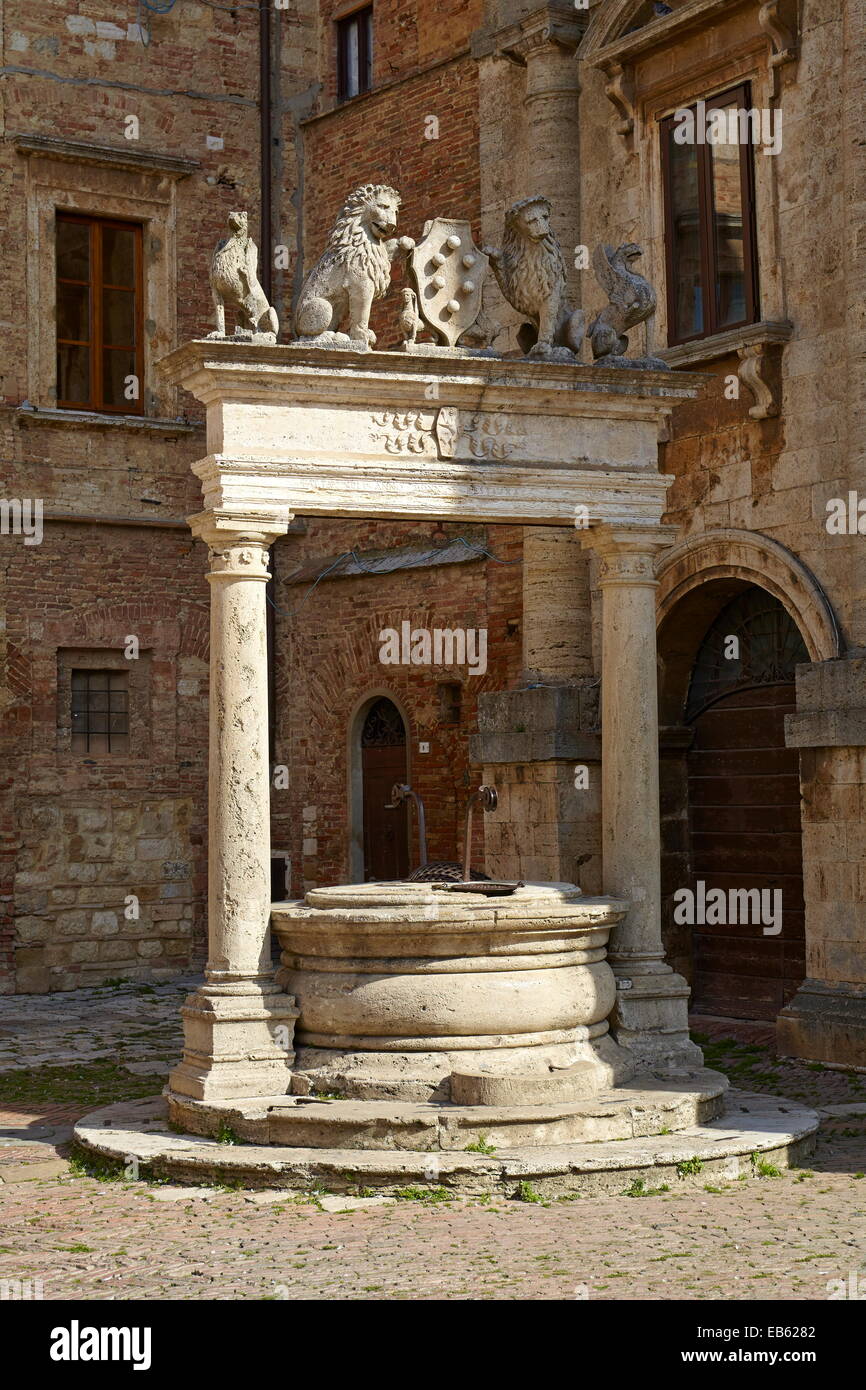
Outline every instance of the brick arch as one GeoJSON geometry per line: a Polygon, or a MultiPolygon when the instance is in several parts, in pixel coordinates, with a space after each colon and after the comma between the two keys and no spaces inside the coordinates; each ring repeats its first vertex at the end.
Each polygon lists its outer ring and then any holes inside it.
{"type": "Polygon", "coordinates": [[[176,650],[181,655],[195,655],[207,659],[209,647],[209,615],[207,605],[189,601],[180,607],[171,600],[150,600],[136,602],[122,601],[112,604],[97,604],[76,612],[68,618],[54,620],[55,624],[63,622],[66,635],[64,639],[68,646],[74,640],[86,645],[92,642],[111,640],[117,643],[126,632],[140,630],[152,633],[154,626],[171,625],[177,627],[178,639],[176,650]]]}
{"type": "MultiPolygon", "coordinates": [[[[400,629],[401,622],[408,616],[413,628],[424,627],[429,630],[442,626],[442,616],[432,608],[421,608],[408,615],[405,605],[395,605],[370,614],[363,623],[346,634],[346,642],[331,650],[327,658],[318,665],[309,685],[311,722],[324,729],[335,714],[348,714],[350,706],[356,708],[363,692],[374,685],[379,693],[387,693],[385,687],[389,686],[389,667],[381,666],[381,678],[371,684],[370,670],[375,668],[379,632],[387,628],[400,629]]],[[[473,690],[479,694],[498,687],[490,671],[481,676],[473,677],[473,690]]],[[[414,713],[397,701],[411,734],[415,723],[414,713]]],[[[454,668],[430,667],[431,676],[440,671],[446,672],[454,668]]]]}

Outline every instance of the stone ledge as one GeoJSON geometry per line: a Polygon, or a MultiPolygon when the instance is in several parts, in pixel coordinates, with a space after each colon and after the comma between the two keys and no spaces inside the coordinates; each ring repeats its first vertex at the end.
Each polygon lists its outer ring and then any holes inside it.
{"type": "Polygon", "coordinates": [[[597,728],[598,712],[598,687],[564,686],[541,686],[520,690],[484,694],[479,697],[478,732],[470,737],[470,760],[485,765],[556,761],[598,762],[601,757],[601,735],[597,728]]]}
{"type": "MultiPolygon", "coordinates": [[[[672,1081],[647,1076],[592,1096],[534,1103],[486,1103],[410,1102],[282,1096],[208,1102],[190,1101],[187,1096],[166,1093],[171,1121],[193,1135],[214,1135],[226,1125],[247,1143],[298,1148],[444,1153],[465,1152],[470,1144],[484,1141],[499,1149],[548,1147],[571,1143],[621,1142],[658,1134],[662,1129],[672,1134],[720,1117],[729,1085],[722,1074],[706,1070],[672,1081]]],[[[529,1096],[545,1075],[512,1079],[529,1096]]],[[[510,1079],[491,1077],[493,1083],[510,1079]]]]}
{"type": "Polygon", "coordinates": [[[322,1186],[333,1192],[355,1192],[359,1186],[389,1195],[409,1186],[451,1189],[454,1193],[514,1195],[521,1182],[529,1182],[544,1198],[570,1194],[621,1193],[635,1183],[702,1186],[711,1178],[731,1181],[753,1172],[752,1153],[781,1167],[792,1166],[812,1153],[820,1116],[802,1106],[762,1095],[729,1092],[729,1108],[723,1118],[670,1135],[608,1143],[572,1144],[542,1148],[515,1148],[497,1156],[460,1152],[447,1153],[305,1149],[264,1146],[230,1146],[208,1139],[176,1135],[168,1129],[167,1104],[162,1098],[118,1104],[93,1112],[79,1120],[75,1132],[79,1147],[89,1154],[124,1164],[136,1157],[146,1174],[196,1186],[204,1181],[239,1183],[247,1188],[305,1191],[322,1186]]]}
{"type": "Polygon", "coordinates": [[[856,656],[798,665],[796,672],[797,712],[785,717],[785,734],[787,747],[853,747],[866,746],[866,657],[856,656]]]}
{"type": "Polygon", "coordinates": [[[739,349],[754,346],[780,345],[789,341],[793,334],[793,325],[787,321],[762,321],[757,323],[735,328],[697,340],[661,349],[658,356],[676,368],[711,362],[737,353],[739,349]]]}
{"type": "Polygon", "coordinates": [[[148,433],[169,434],[205,434],[204,423],[196,423],[160,417],[70,410],[45,407],[28,408],[19,406],[15,411],[16,421],[20,424],[34,423],[39,425],[58,426],[69,429],[118,428],[148,433]]]}

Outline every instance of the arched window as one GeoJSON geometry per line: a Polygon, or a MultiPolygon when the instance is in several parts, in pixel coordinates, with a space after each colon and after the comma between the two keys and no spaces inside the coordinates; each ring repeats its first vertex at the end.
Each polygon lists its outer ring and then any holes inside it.
{"type": "Polygon", "coordinates": [[[686,720],[690,722],[714,702],[737,689],[793,682],[796,664],[809,662],[810,658],[798,628],[781,603],[765,590],[754,586],[738,596],[723,609],[703,639],[693,669],[686,705],[686,720]]]}

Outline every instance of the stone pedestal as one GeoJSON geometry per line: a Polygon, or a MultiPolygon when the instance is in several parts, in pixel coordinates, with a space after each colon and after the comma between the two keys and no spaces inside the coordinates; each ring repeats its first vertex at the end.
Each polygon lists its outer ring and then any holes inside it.
{"type": "Polygon", "coordinates": [[[523,690],[490,693],[479,697],[478,732],[470,738],[470,760],[483,766],[483,781],[497,788],[498,807],[485,818],[485,870],[495,878],[546,881],[576,881],[588,893],[601,892],[600,818],[601,814],[601,741],[598,725],[598,683],[575,686],[539,686],[523,690]]]}
{"type": "Polygon", "coordinates": [[[276,527],[272,516],[266,528],[253,514],[244,521],[213,512],[191,519],[192,530],[210,546],[211,616],[209,770],[209,952],[204,984],[184,1006],[184,1058],[170,1075],[170,1091],[202,1100],[288,1092],[291,1077],[294,1004],[275,984],[270,959],[270,875],[268,709],[265,593],[268,545],[289,526],[276,527]]]}
{"type": "Polygon", "coordinates": [[[604,891],[630,901],[631,907],[611,938],[610,961],[617,978],[617,1001],[611,1021],[617,1041],[647,1065],[657,1068],[702,1065],[702,1054],[688,1037],[688,984],[665,963],[661,932],[661,913],[657,679],[655,629],[655,554],[675,540],[675,528],[604,524],[588,533],[583,542],[597,550],[600,562],[598,581],[602,592],[602,840],[604,891]]]}

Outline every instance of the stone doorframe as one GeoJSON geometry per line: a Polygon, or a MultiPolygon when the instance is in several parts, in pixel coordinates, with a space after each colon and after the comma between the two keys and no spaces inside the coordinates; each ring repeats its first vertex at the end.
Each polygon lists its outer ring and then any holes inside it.
{"type": "Polygon", "coordinates": [[[226,341],[194,341],[174,351],[160,364],[167,383],[185,388],[206,404],[208,456],[192,466],[203,484],[204,508],[189,524],[209,548],[211,596],[209,835],[209,953],[204,985],[186,1002],[184,1059],[171,1075],[171,1090],[201,1099],[284,1094],[291,1084],[293,1003],[274,983],[270,962],[270,874],[265,597],[269,547],[297,514],[384,519],[396,517],[579,526],[582,543],[597,552],[603,600],[602,683],[603,884],[606,893],[632,903],[615,933],[610,956],[620,986],[612,1021],[617,1040],[645,1064],[663,1067],[701,1062],[687,1032],[687,985],[664,961],[660,923],[659,839],[655,613],[655,557],[675,540],[675,530],[661,525],[669,479],[658,473],[658,437],[676,403],[697,397],[705,379],[694,374],[633,371],[515,359],[349,352],[226,341]]]}

